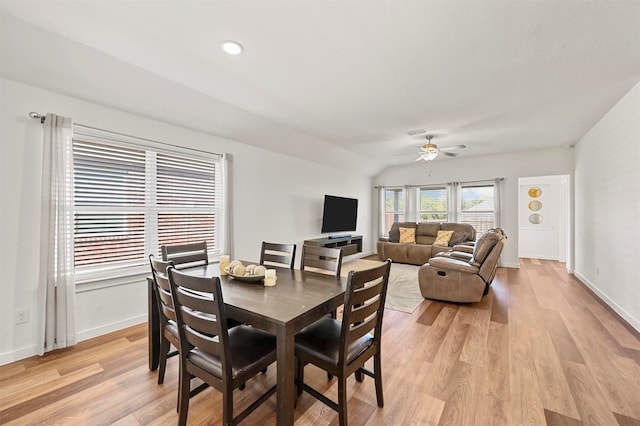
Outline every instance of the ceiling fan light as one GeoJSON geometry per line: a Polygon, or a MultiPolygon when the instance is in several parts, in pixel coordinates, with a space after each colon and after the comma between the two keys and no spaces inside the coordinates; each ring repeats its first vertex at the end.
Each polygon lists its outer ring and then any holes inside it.
{"type": "Polygon", "coordinates": [[[438,155],[439,151],[436,145],[435,144],[427,143],[429,144],[425,144],[422,148],[423,154],[422,152],[421,157],[428,161],[434,160],[438,155]]]}
{"type": "Polygon", "coordinates": [[[422,158],[423,158],[428,161],[434,160],[438,155],[438,154],[437,150],[436,152],[427,152],[423,154],[422,153],[422,158]]]}

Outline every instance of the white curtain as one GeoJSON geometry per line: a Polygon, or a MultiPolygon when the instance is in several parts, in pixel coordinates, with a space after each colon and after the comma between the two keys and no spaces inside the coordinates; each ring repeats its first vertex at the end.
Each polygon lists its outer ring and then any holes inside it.
{"type": "Polygon", "coordinates": [[[378,190],[378,238],[383,236],[385,233],[385,217],[386,213],[385,202],[385,187],[379,187],[378,190]]]}
{"type": "Polygon", "coordinates": [[[222,192],[222,222],[221,226],[223,231],[221,237],[220,246],[222,254],[230,255],[233,260],[232,234],[231,209],[232,200],[230,195],[232,192],[230,177],[231,176],[230,169],[232,160],[232,156],[224,153],[220,161],[221,168],[222,192]]]}
{"type": "Polygon", "coordinates": [[[38,296],[39,342],[39,354],[56,349],[76,344],[75,311],[74,249],[73,244],[73,182],[72,119],[47,113],[44,123],[44,140],[43,157],[41,231],[38,296]]]}
{"type": "Polygon", "coordinates": [[[494,227],[501,227],[501,189],[503,178],[495,178],[494,181],[494,227]]]}

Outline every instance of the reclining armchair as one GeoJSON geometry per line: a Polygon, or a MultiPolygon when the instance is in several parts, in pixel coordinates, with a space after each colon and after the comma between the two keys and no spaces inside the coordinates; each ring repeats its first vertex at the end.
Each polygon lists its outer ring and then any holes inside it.
{"type": "Polygon", "coordinates": [[[496,274],[498,260],[507,238],[502,229],[496,228],[484,233],[474,245],[454,246],[453,250],[445,253],[439,253],[420,268],[418,274],[420,291],[423,297],[438,300],[463,303],[479,302],[487,292],[496,274]]]}

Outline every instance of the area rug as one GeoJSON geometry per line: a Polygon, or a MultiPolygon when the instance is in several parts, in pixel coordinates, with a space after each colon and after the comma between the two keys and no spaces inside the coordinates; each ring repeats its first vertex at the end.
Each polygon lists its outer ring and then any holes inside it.
{"type": "MultiPolygon", "coordinates": [[[[391,268],[387,293],[385,308],[408,313],[412,313],[424,299],[420,292],[418,284],[418,266],[397,263],[393,263],[391,268]]],[[[380,261],[361,259],[357,259],[343,263],[341,270],[341,275],[346,277],[351,270],[361,270],[371,268],[381,264],[380,261]]]]}

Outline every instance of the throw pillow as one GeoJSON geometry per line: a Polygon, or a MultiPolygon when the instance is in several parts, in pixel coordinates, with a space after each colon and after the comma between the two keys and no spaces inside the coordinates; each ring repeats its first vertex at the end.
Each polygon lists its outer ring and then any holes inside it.
{"type": "Polygon", "coordinates": [[[437,232],[437,236],[434,242],[434,245],[443,246],[448,246],[449,241],[454,232],[455,231],[443,231],[441,230],[437,232]]]}
{"type": "Polygon", "coordinates": [[[467,240],[467,236],[466,233],[462,232],[454,231],[454,232],[450,239],[448,243],[448,245],[452,247],[457,244],[459,244],[467,240]]]}
{"type": "Polygon", "coordinates": [[[399,242],[402,243],[415,244],[415,228],[405,228],[401,227],[399,228],[400,234],[399,242]]]}

